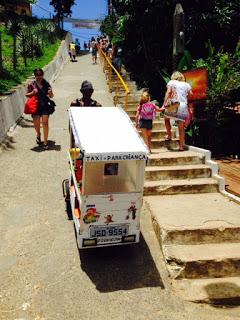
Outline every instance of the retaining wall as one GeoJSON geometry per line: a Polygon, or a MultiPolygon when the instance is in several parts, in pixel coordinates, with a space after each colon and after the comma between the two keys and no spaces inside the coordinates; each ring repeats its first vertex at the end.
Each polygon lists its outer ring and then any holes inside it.
{"type": "MultiPolygon", "coordinates": [[[[11,90],[8,95],[0,97],[0,143],[4,140],[10,128],[13,127],[22,115],[24,110],[24,106],[26,99],[25,95],[28,83],[32,81],[34,77],[30,77],[25,82],[11,90]]],[[[65,40],[63,40],[53,61],[51,62],[43,68],[44,72],[44,78],[51,83],[55,80],[66,61],[67,61],[68,57],[68,46],[72,39],[70,33],[67,33],[65,40]]]]}

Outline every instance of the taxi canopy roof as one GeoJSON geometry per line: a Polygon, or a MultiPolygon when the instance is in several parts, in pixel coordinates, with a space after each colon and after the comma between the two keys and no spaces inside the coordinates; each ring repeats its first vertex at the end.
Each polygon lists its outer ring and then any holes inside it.
{"type": "Polygon", "coordinates": [[[84,152],[86,161],[100,161],[123,160],[142,160],[147,158],[148,150],[128,116],[122,108],[114,107],[70,107],[69,110],[70,123],[75,141],[75,147],[79,147],[84,152]]]}

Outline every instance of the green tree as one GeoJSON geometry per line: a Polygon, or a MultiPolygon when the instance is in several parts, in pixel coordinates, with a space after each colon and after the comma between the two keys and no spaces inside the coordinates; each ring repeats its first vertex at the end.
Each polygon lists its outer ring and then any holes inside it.
{"type": "Polygon", "coordinates": [[[7,27],[9,33],[13,38],[13,69],[16,70],[17,68],[17,36],[20,31],[21,31],[22,25],[22,20],[19,15],[13,12],[11,12],[9,16],[7,27]]]}
{"type": "Polygon", "coordinates": [[[55,13],[56,12],[58,24],[58,28],[60,28],[60,24],[64,25],[63,24],[63,18],[69,16],[71,16],[72,13],[71,8],[75,3],[75,1],[73,0],[51,0],[50,3],[54,8],[55,13]]]}
{"type": "MultiPolygon", "coordinates": [[[[165,83],[162,77],[162,72],[163,68],[167,73],[172,73],[172,43],[173,29],[172,25],[174,9],[177,1],[171,0],[162,1],[158,0],[112,0],[114,8],[113,15],[105,19],[102,26],[102,31],[107,33],[112,37],[116,36],[122,41],[122,45],[124,49],[124,62],[130,71],[135,75],[135,79],[144,85],[150,87],[152,92],[156,96],[160,98],[165,90],[165,83]],[[119,29],[119,24],[124,26],[119,29]]],[[[194,0],[190,2],[187,0],[180,0],[185,13],[185,29],[186,48],[191,54],[194,59],[202,57],[207,57],[208,53],[205,45],[210,38],[212,45],[218,50],[222,45],[226,51],[233,52],[237,42],[240,28],[239,19],[239,0],[226,1],[222,0],[208,0],[204,1],[194,0]]]]}

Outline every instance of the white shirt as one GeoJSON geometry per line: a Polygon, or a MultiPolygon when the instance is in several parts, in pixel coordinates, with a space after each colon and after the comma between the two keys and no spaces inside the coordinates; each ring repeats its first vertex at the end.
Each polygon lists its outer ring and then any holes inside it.
{"type": "Polygon", "coordinates": [[[190,92],[191,88],[190,84],[186,82],[182,81],[174,80],[170,80],[167,85],[167,86],[171,86],[174,87],[177,93],[180,103],[181,104],[187,105],[187,101],[188,93],[190,92]]]}

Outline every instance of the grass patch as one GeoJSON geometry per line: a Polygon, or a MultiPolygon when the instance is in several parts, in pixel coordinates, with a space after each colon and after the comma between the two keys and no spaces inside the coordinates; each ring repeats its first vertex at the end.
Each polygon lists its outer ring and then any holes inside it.
{"type": "Polygon", "coordinates": [[[36,68],[42,68],[51,62],[55,56],[62,40],[57,40],[54,44],[49,43],[46,47],[43,48],[43,55],[39,58],[35,58],[32,60],[28,57],[27,63],[27,67],[24,66],[24,62],[22,57],[18,57],[17,70],[13,70],[12,60],[13,52],[12,54],[13,48],[13,41],[12,37],[5,32],[3,27],[1,25],[0,29],[2,33],[2,46],[3,66],[4,70],[1,76],[0,83],[0,95],[2,95],[8,91],[15,86],[20,84],[33,74],[33,70],[36,68]]]}

